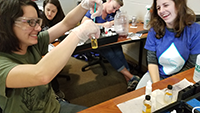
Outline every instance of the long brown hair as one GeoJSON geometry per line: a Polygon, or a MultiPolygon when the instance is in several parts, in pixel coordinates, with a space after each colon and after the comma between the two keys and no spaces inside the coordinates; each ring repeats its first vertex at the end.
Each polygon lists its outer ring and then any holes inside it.
{"type": "Polygon", "coordinates": [[[43,20],[43,27],[47,26],[50,27],[51,27],[61,21],[65,16],[61,6],[59,0],[45,0],[43,3],[43,14],[42,12],[43,20]],[[57,12],[57,13],[53,19],[54,20],[48,20],[45,15],[44,12],[45,14],[45,7],[47,3],[50,3],[56,6],[58,11],[57,12]]]}
{"type": "MultiPolygon", "coordinates": [[[[178,11],[177,16],[175,20],[173,29],[176,33],[175,37],[180,37],[180,36],[183,31],[185,27],[186,26],[190,26],[194,21],[195,23],[196,18],[195,14],[187,5],[187,0],[172,0],[175,4],[175,6],[177,10],[178,11]]],[[[156,33],[156,38],[160,39],[161,38],[165,35],[165,31],[166,23],[162,20],[164,19],[160,18],[157,12],[157,3],[156,5],[157,0],[154,0],[153,4],[151,8],[151,17],[150,21],[148,25],[154,29],[156,33]]]]}

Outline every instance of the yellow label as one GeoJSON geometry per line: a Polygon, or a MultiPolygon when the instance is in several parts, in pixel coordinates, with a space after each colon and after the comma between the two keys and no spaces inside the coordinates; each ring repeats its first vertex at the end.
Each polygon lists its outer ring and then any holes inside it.
{"type": "Polygon", "coordinates": [[[167,92],[164,94],[171,96],[173,94],[171,93],[167,92]]]}
{"type": "Polygon", "coordinates": [[[144,104],[143,108],[142,113],[151,113],[151,105],[147,104],[144,104]]]}

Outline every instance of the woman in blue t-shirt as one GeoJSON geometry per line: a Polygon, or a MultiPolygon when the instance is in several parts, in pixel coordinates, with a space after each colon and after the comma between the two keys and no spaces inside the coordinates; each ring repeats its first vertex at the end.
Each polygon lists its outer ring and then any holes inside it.
{"type": "Polygon", "coordinates": [[[149,24],[151,28],[148,33],[147,40],[146,39],[145,49],[147,49],[148,72],[143,76],[136,89],[140,88],[146,85],[147,81],[150,80],[154,83],[159,81],[170,76],[195,66],[196,60],[197,55],[200,54],[200,25],[195,22],[195,14],[191,9],[187,7],[187,0],[154,0],[152,7],[151,18],[149,24]]]}
{"type": "MultiPolygon", "coordinates": [[[[123,52],[121,45],[117,46],[111,47],[108,47],[104,49],[99,49],[98,52],[107,59],[112,66],[119,72],[121,72],[124,76],[128,84],[127,90],[130,91],[134,90],[136,86],[139,81],[140,78],[138,76],[132,75],[129,71],[129,67],[124,55],[123,52]]],[[[104,3],[103,4],[103,8],[102,15],[98,17],[95,18],[95,23],[98,25],[102,26],[106,28],[109,28],[114,25],[114,17],[117,10],[119,10],[120,7],[123,6],[123,0],[108,0],[104,3]]],[[[89,10],[85,15],[83,19],[82,20],[82,24],[85,20],[89,20],[92,19],[91,16],[90,11],[89,10]]]]}

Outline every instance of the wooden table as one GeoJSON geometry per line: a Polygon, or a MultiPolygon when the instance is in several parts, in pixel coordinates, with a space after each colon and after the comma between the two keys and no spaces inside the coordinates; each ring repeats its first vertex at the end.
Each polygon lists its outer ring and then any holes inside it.
{"type": "MultiPolygon", "coordinates": [[[[144,94],[145,93],[145,89],[144,87],[139,89],[122,95],[117,97],[104,102],[97,105],[91,107],[80,112],[78,113],[121,113],[120,109],[116,106],[121,103],[129,100],[140,96],[144,94]]],[[[179,82],[185,78],[189,81],[195,83],[193,80],[194,67],[190,69],[185,71],[160,81],[156,83],[153,83],[152,86],[153,89],[151,90],[160,89],[164,89],[169,84],[175,84],[179,82]]],[[[98,98],[97,96],[96,98],[98,98]]]]}

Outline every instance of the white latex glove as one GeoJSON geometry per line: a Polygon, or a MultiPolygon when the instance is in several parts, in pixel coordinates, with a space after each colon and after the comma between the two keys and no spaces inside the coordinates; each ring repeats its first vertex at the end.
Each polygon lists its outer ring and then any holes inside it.
{"type": "Polygon", "coordinates": [[[84,9],[89,10],[90,8],[90,13],[92,14],[91,17],[92,19],[96,17],[97,16],[101,16],[102,14],[103,5],[102,4],[102,0],[82,0],[81,3],[81,5],[84,9]],[[94,14],[94,5],[96,2],[96,11],[94,14]]]}
{"type": "Polygon", "coordinates": [[[91,38],[91,36],[94,36],[95,38],[99,38],[100,34],[100,28],[91,20],[86,20],[85,22],[72,30],[72,32],[73,32],[77,35],[80,40],[79,43],[83,43],[89,39],[87,38],[91,38]]]}

